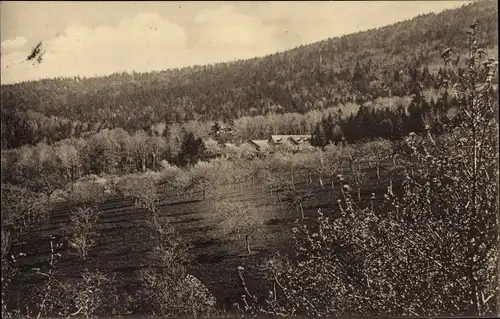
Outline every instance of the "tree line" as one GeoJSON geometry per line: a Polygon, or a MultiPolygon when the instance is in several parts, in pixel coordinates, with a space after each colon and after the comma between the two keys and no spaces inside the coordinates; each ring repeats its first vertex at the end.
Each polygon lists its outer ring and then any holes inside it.
{"type": "MultiPolygon", "coordinates": [[[[413,132],[421,134],[429,130],[434,134],[439,135],[445,132],[445,127],[455,127],[461,122],[460,109],[465,103],[465,99],[459,99],[453,90],[443,90],[440,94],[436,92],[431,96],[417,87],[412,96],[410,102],[406,107],[399,102],[394,108],[384,107],[380,108],[368,105],[362,105],[355,114],[343,118],[341,112],[324,116],[316,125],[312,133],[312,143],[316,146],[324,146],[331,142],[336,143],[346,142],[355,143],[360,141],[381,138],[394,141],[399,140],[413,132]]],[[[493,87],[489,94],[493,97],[498,96],[498,87],[493,87]]]]}

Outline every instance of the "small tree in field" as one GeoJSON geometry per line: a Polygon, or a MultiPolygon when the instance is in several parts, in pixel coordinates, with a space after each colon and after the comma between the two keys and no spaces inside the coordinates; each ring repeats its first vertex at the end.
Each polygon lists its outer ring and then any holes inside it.
{"type": "Polygon", "coordinates": [[[214,167],[209,163],[203,162],[199,162],[194,166],[190,172],[191,178],[191,187],[194,189],[199,186],[202,190],[202,197],[204,201],[206,197],[206,188],[215,183],[217,177],[214,171],[214,167]]]}
{"type": "Polygon", "coordinates": [[[380,179],[380,171],[381,165],[383,161],[390,158],[393,154],[393,149],[391,141],[380,139],[367,143],[362,146],[362,159],[367,160],[371,169],[373,162],[376,166],[377,178],[380,179]]]}
{"type": "Polygon", "coordinates": [[[95,244],[95,232],[94,228],[98,222],[99,212],[97,208],[92,206],[87,206],[85,207],[79,207],[70,214],[70,222],[68,243],[76,252],[79,257],[84,261],[86,260],[90,250],[95,244]]]}
{"type": "Polygon", "coordinates": [[[289,176],[293,166],[293,162],[292,162],[287,158],[280,155],[275,156],[265,163],[264,168],[265,166],[262,176],[260,176],[263,180],[263,186],[267,186],[270,191],[270,196],[276,195],[281,202],[281,199],[278,192],[281,190],[295,187],[295,183],[289,176]]]}
{"type": "Polygon", "coordinates": [[[262,207],[258,207],[253,203],[224,200],[220,200],[214,207],[215,213],[222,220],[219,224],[222,232],[229,235],[241,235],[244,237],[246,250],[248,254],[252,253],[250,242],[251,236],[262,228],[268,214],[269,214],[268,208],[262,207]]]}
{"type": "Polygon", "coordinates": [[[314,194],[314,189],[308,186],[302,187],[296,187],[293,185],[287,185],[284,189],[284,197],[290,201],[293,207],[299,211],[301,219],[303,220],[305,219],[304,210],[304,202],[314,194]]]}
{"type": "Polygon", "coordinates": [[[325,147],[324,152],[325,164],[330,174],[331,184],[332,190],[334,190],[335,179],[336,175],[340,174],[342,171],[342,166],[341,168],[342,163],[341,148],[333,144],[330,144],[325,147]]]}
{"type": "Polygon", "coordinates": [[[151,212],[155,211],[158,206],[157,189],[155,181],[151,178],[146,175],[142,176],[138,175],[130,175],[121,179],[117,184],[118,191],[125,197],[131,197],[134,201],[134,205],[139,208],[147,210],[151,212]]]}
{"type": "Polygon", "coordinates": [[[323,151],[318,151],[311,154],[310,153],[309,170],[314,172],[317,174],[319,183],[322,188],[324,188],[324,185],[323,178],[328,171],[328,165],[325,154],[323,151]]]}
{"type": "Polygon", "coordinates": [[[93,180],[82,180],[84,181],[79,181],[74,184],[71,189],[68,196],[69,201],[76,205],[92,205],[104,202],[107,197],[106,190],[106,186],[93,180]]]}
{"type": "Polygon", "coordinates": [[[355,187],[357,193],[357,197],[358,201],[361,201],[361,188],[367,180],[367,175],[363,171],[360,166],[354,166],[352,171],[350,175],[350,179],[351,183],[350,184],[354,187],[355,187]]]}

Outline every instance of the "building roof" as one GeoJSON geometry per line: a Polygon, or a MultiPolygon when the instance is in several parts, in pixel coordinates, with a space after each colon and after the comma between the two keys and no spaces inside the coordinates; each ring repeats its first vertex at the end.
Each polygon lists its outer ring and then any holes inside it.
{"type": "Polygon", "coordinates": [[[271,135],[271,137],[269,141],[271,141],[275,144],[281,144],[286,142],[291,141],[298,144],[305,142],[309,142],[311,137],[310,135],[271,135]]]}
{"type": "Polygon", "coordinates": [[[248,142],[251,144],[255,145],[258,149],[264,149],[269,147],[268,140],[249,140],[248,142]]]}

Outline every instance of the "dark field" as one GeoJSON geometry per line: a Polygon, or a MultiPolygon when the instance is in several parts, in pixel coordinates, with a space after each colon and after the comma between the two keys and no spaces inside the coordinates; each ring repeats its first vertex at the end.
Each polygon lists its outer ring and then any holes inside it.
{"type": "MultiPolygon", "coordinates": [[[[260,277],[255,265],[269,254],[277,251],[285,252],[291,249],[291,229],[295,219],[300,218],[300,213],[297,208],[290,206],[290,199],[275,191],[271,197],[271,191],[263,189],[262,183],[242,183],[225,186],[222,190],[225,198],[235,201],[251,201],[259,205],[282,209],[275,214],[265,217],[264,225],[251,239],[253,254],[247,256],[243,237],[225,235],[219,231],[219,220],[213,217],[210,207],[217,199],[208,187],[204,199],[201,192],[182,195],[178,197],[170,192],[160,189],[159,196],[160,201],[159,214],[169,222],[192,247],[190,271],[208,286],[224,307],[228,307],[242,295],[243,290],[237,274],[237,267],[242,265],[253,278],[247,278],[249,287],[255,291],[266,294],[261,287],[256,287],[253,279],[260,277]],[[283,207],[289,207],[283,211],[283,207]]],[[[150,230],[146,227],[148,216],[144,210],[136,208],[132,200],[114,197],[100,205],[100,219],[96,228],[96,246],[91,249],[88,262],[104,272],[116,274],[125,288],[132,288],[137,271],[148,265],[147,253],[152,249],[152,240],[150,230]]],[[[14,256],[21,252],[26,253],[26,257],[19,257],[17,263],[24,276],[14,286],[16,291],[10,292],[14,307],[24,309],[29,302],[29,296],[26,292],[36,287],[40,281],[31,268],[47,268],[47,260],[50,254],[50,236],[54,236],[54,243],[64,243],[65,228],[69,222],[68,212],[72,208],[64,203],[58,203],[54,209],[49,220],[27,235],[23,236],[13,250],[14,256]]],[[[325,214],[329,214],[329,207],[336,205],[340,195],[340,186],[335,178],[333,185],[330,175],[323,178],[324,187],[320,187],[317,176],[313,176],[310,184],[307,175],[296,175],[295,180],[296,189],[312,188],[314,194],[303,202],[304,214],[308,220],[314,220],[320,207],[325,214]]],[[[376,170],[366,167],[367,180],[361,190],[363,201],[368,200],[374,192],[377,199],[381,199],[389,184],[388,171],[391,167],[388,162],[385,169],[381,169],[381,179],[377,179],[376,170]]],[[[81,261],[64,245],[59,250],[63,256],[56,267],[58,277],[67,277],[76,276],[82,268],[81,261]]],[[[344,171],[347,181],[349,171],[344,171]]],[[[353,197],[358,196],[353,188],[353,197]]]]}

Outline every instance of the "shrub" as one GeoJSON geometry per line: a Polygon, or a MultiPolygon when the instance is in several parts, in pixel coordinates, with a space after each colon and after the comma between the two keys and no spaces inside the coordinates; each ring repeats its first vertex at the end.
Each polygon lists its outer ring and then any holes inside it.
{"type": "Polygon", "coordinates": [[[150,265],[139,272],[139,288],[135,297],[136,307],[139,313],[144,314],[166,316],[191,316],[210,315],[215,309],[215,299],[205,286],[197,279],[188,273],[186,268],[187,260],[187,252],[189,248],[171,226],[159,219],[154,212],[149,224],[155,244],[148,258],[150,265]]]}
{"type": "MultiPolygon", "coordinates": [[[[128,175],[122,178],[116,183],[117,193],[118,193],[125,197],[129,197],[133,199],[135,205],[139,208],[143,208],[152,211],[156,209],[158,205],[157,194],[157,190],[156,181],[152,178],[147,175],[128,175]]],[[[157,176],[158,180],[161,176],[157,176]]]]}
{"type": "Polygon", "coordinates": [[[10,235],[18,236],[28,231],[34,226],[48,218],[51,206],[47,200],[47,195],[36,193],[27,189],[13,185],[7,184],[2,184],[2,194],[1,209],[2,227],[14,230],[10,235]]]}
{"type": "Polygon", "coordinates": [[[82,180],[73,184],[71,189],[69,193],[68,200],[75,205],[80,205],[97,204],[102,202],[106,199],[108,195],[106,191],[106,187],[104,183],[99,183],[93,180],[82,180]]]}

